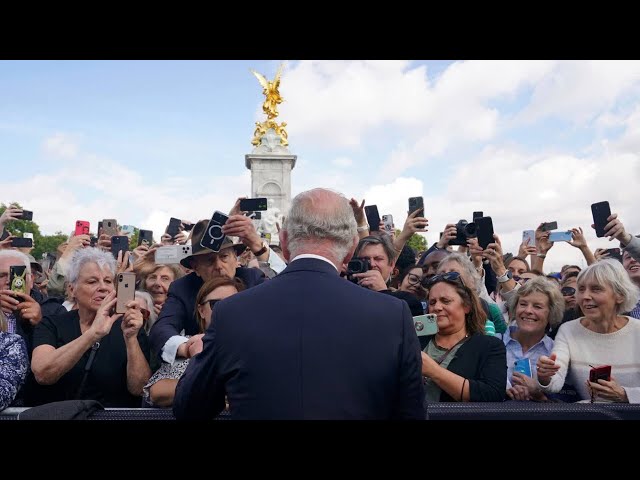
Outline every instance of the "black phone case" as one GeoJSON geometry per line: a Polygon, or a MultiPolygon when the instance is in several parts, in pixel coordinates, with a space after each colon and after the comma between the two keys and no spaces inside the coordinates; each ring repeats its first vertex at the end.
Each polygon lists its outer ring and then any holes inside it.
{"type": "Polygon", "coordinates": [[[481,248],[486,249],[489,244],[494,242],[493,234],[494,234],[492,219],[491,217],[480,217],[475,219],[475,222],[477,226],[477,233],[478,243],[481,248]]]}
{"type": "Polygon", "coordinates": [[[240,200],[240,211],[246,211],[250,212],[255,211],[267,211],[268,205],[267,198],[251,198],[245,199],[240,200]]]}
{"type": "Polygon", "coordinates": [[[113,236],[111,239],[111,251],[115,259],[117,259],[119,251],[123,251],[123,258],[124,256],[124,252],[128,251],[129,247],[129,240],[127,236],[113,236]]]}
{"type": "Polygon", "coordinates": [[[228,219],[228,217],[220,212],[216,211],[213,215],[205,230],[201,240],[200,245],[215,252],[218,252],[226,236],[222,232],[221,227],[225,224],[228,219]]]}
{"type": "Polygon", "coordinates": [[[33,217],[33,211],[23,210],[21,215],[21,219],[23,220],[32,221],[33,217]]]}
{"type": "Polygon", "coordinates": [[[180,219],[172,218],[171,218],[166,230],[166,233],[172,237],[172,238],[176,236],[179,232],[181,221],[180,219]]]}
{"type": "Polygon", "coordinates": [[[378,212],[377,205],[371,205],[369,206],[365,206],[365,213],[369,226],[369,231],[379,231],[380,216],[378,212]]]}
{"type": "MultiPolygon", "coordinates": [[[[408,215],[410,215],[415,211],[421,208],[423,209],[424,208],[424,204],[423,197],[412,197],[410,198],[409,199],[409,208],[408,215]]],[[[424,214],[424,211],[421,213],[424,214]]]]}
{"type": "Polygon", "coordinates": [[[149,246],[151,246],[153,242],[153,232],[149,230],[139,230],[138,245],[138,246],[142,245],[143,240],[147,241],[149,246]]]}
{"type": "Polygon", "coordinates": [[[13,238],[11,242],[11,246],[17,248],[32,248],[33,246],[33,240],[30,238],[13,238]]]}
{"type": "Polygon", "coordinates": [[[608,201],[602,202],[591,204],[591,208],[597,237],[605,237],[605,231],[604,229],[608,222],[607,218],[611,215],[610,207],[608,201]]]}

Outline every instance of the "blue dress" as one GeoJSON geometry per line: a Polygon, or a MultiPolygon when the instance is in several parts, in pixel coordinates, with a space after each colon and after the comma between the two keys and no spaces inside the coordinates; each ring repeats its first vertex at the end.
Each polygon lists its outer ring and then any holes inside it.
{"type": "Polygon", "coordinates": [[[29,362],[25,343],[21,336],[5,332],[0,332],[0,410],[7,408],[14,400],[20,388],[24,383],[29,367],[29,362]]]}

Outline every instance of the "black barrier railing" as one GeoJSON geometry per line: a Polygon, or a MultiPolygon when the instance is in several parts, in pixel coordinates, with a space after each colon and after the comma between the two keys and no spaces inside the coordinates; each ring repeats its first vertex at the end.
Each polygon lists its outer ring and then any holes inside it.
{"type": "MultiPolygon", "coordinates": [[[[640,420],[640,404],[591,404],[577,403],[571,404],[547,403],[505,402],[503,403],[437,403],[428,405],[428,415],[430,420],[438,421],[443,420],[640,420]]],[[[140,421],[144,420],[167,421],[175,420],[171,409],[127,409],[110,408],[93,413],[88,420],[126,421],[131,420],[140,421]]],[[[0,412],[0,420],[18,420],[19,415],[26,408],[9,408],[0,412]]],[[[230,420],[229,414],[224,412],[215,420],[230,420]]]]}

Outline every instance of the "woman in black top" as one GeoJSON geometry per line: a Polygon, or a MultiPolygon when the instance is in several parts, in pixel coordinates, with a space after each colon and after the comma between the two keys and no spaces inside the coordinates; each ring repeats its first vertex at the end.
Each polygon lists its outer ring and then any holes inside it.
{"type": "Polygon", "coordinates": [[[125,314],[115,314],[116,294],[114,287],[116,268],[113,256],[96,248],[86,248],[77,251],[72,258],[68,278],[78,309],[53,317],[43,319],[34,331],[34,347],[31,367],[38,383],[51,386],[42,390],[41,403],[69,399],[92,399],[100,401],[105,407],[135,407],[140,405],[142,389],[150,377],[148,340],[143,328],[143,315],[135,301],[129,302],[125,314]]]}

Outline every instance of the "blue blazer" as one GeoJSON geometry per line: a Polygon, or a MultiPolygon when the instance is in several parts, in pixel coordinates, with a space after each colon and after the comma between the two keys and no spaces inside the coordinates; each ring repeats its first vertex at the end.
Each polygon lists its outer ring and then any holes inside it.
{"type": "MultiPolygon", "coordinates": [[[[172,282],[169,288],[166,301],[162,308],[158,319],[149,332],[149,337],[152,353],[160,356],[165,343],[173,336],[178,335],[184,329],[186,335],[194,335],[200,332],[195,315],[195,305],[197,294],[204,282],[196,273],[192,272],[186,276],[172,282]]],[[[265,279],[264,273],[260,269],[239,267],[236,271],[236,277],[243,281],[246,289],[262,283],[265,279]]]]}
{"type": "Polygon", "coordinates": [[[420,349],[409,308],[404,301],[366,289],[340,278],[334,267],[322,260],[309,258],[294,261],[275,278],[255,288],[242,292],[216,304],[210,326],[203,339],[204,351],[192,358],[177,387],[173,410],[177,419],[211,419],[222,411],[227,395],[233,419],[425,419],[420,349]]]}

